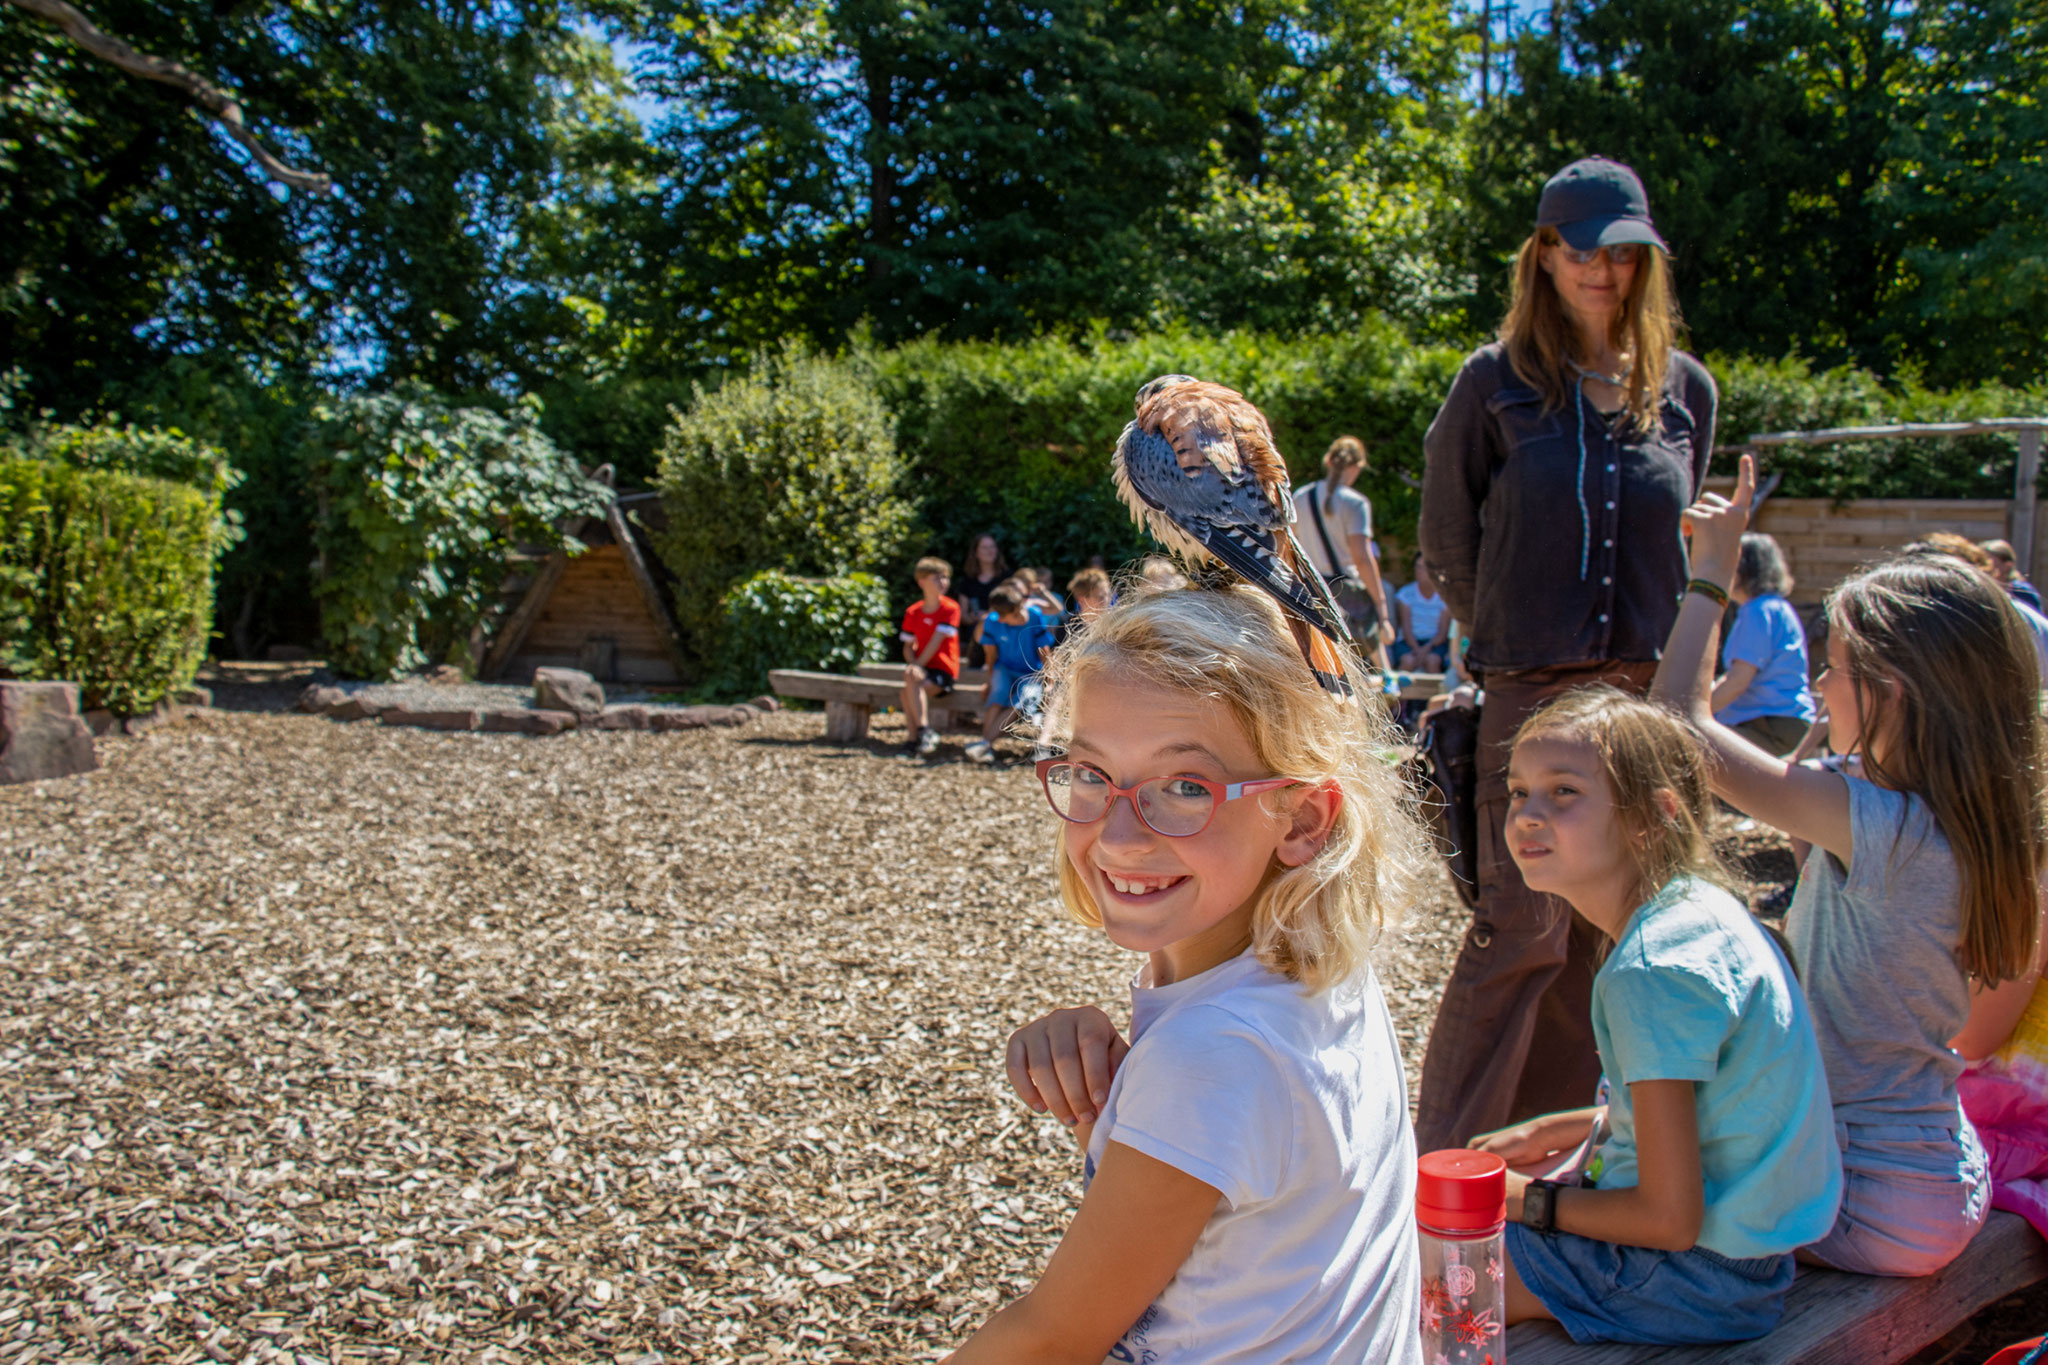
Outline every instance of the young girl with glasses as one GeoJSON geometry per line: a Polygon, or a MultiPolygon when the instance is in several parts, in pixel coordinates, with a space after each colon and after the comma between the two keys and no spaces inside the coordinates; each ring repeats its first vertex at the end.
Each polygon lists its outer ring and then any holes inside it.
{"type": "Polygon", "coordinates": [[[1312,677],[1275,605],[1252,588],[1145,594],[1107,611],[1057,654],[1048,672],[1047,742],[1064,752],[1039,764],[1054,823],[1061,892],[1071,912],[1141,958],[1134,981],[1129,1045],[1099,1009],[1060,1011],[1020,1030],[1009,1046],[1009,1079],[1027,1105],[1068,1122],[1084,1157],[1086,1196],[1036,1287],[995,1315],[951,1358],[960,1365],[1028,1359],[1420,1362],[1414,1148],[1398,1046],[1368,952],[1428,855],[1399,773],[1382,758],[1392,742],[1383,713],[1333,699],[1312,677]]]}

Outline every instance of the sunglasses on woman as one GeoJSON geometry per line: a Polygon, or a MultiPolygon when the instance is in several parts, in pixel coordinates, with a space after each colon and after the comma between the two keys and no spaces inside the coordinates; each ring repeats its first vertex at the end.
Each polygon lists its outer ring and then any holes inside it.
{"type": "Polygon", "coordinates": [[[1611,264],[1617,267],[1624,267],[1637,264],[1647,248],[1637,243],[1626,243],[1614,244],[1589,250],[1579,250],[1559,241],[1558,248],[1564,257],[1574,265],[1583,267],[1593,264],[1604,252],[1611,264]]]}
{"type": "Polygon", "coordinates": [[[1278,777],[1223,784],[1185,776],[1155,777],[1124,788],[1117,785],[1098,768],[1064,758],[1049,758],[1038,761],[1036,771],[1048,800],[1057,815],[1070,823],[1089,824],[1105,818],[1118,797],[1127,797],[1145,826],[1170,839],[1192,837],[1206,829],[1221,803],[1301,783],[1302,779],[1278,777]]]}

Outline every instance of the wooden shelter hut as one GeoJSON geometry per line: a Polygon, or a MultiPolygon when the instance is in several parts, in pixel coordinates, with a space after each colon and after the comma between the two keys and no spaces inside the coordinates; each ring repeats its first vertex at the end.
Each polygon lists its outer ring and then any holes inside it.
{"type": "Polygon", "coordinates": [[[589,548],[575,556],[557,552],[543,558],[485,649],[478,676],[490,680],[523,681],[542,666],[579,668],[603,682],[657,684],[678,682],[682,675],[678,632],[669,605],[664,572],[647,539],[647,529],[660,530],[662,511],[658,493],[641,493],[618,496],[601,519],[589,519],[571,532],[589,548]]]}

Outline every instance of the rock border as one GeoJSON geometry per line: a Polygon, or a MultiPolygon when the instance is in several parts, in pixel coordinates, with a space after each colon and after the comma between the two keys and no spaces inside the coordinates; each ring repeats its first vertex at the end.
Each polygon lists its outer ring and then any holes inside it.
{"type": "Polygon", "coordinates": [[[582,729],[657,733],[743,726],[780,707],[775,697],[764,695],[742,704],[663,707],[635,703],[608,705],[593,713],[541,708],[478,710],[422,710],[370,701],[334,685],[314,683],[302,690],[297,707],[302,713],[325,716],[336,721],[374,720],[381,725],[453,732],[507,733],[546,736],[582,729]]]}

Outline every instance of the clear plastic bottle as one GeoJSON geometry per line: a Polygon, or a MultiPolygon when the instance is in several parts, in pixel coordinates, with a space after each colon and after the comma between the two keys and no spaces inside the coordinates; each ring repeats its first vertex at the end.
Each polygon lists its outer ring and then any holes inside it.
{"type": "Polygon", "coordinates": [[[1418,1165],[1417,1208],[1422,1277],[1421,1321],[1424,1365],[1505,1365],[1505,1163],[1498,1155],[1463,1149],[1452,1149],[1423,1154],[1418,1165]]]}

